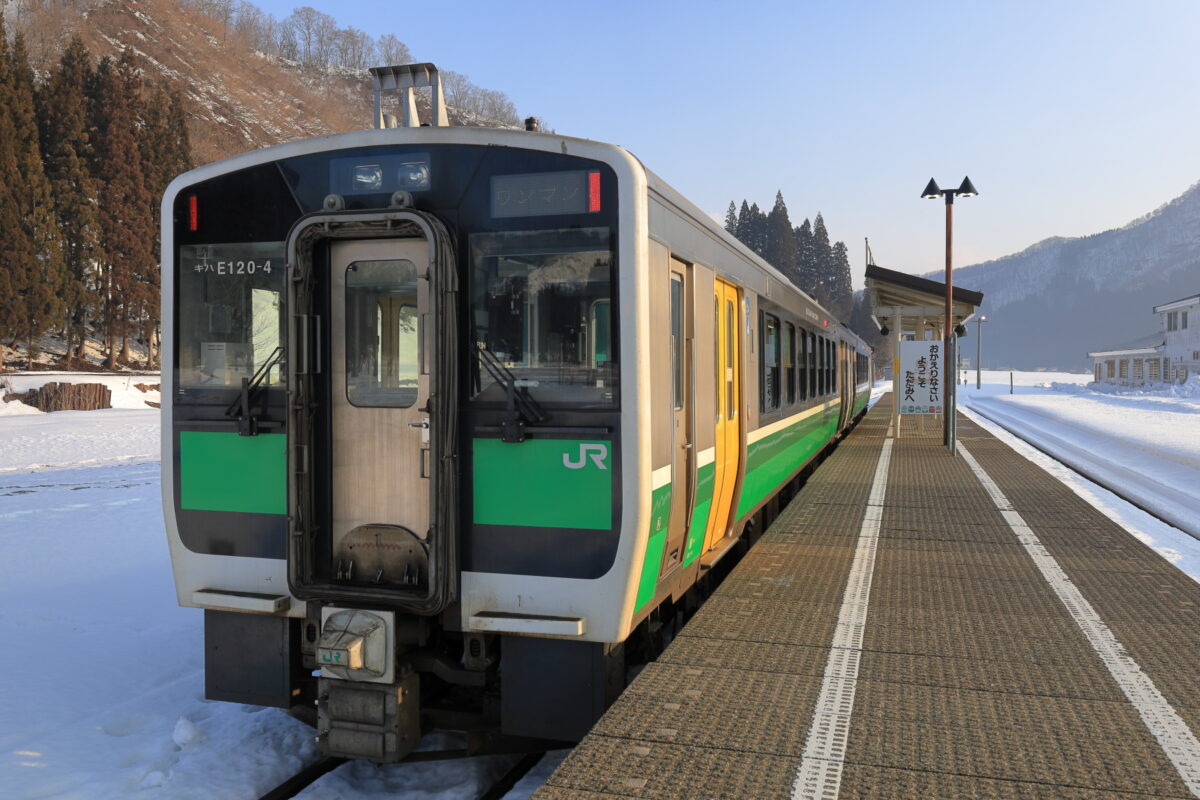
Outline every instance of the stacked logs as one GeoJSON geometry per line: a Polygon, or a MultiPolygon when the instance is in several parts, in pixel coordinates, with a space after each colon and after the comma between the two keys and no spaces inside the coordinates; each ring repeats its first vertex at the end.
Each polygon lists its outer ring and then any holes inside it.
{"type": "Polygon", "coordinates": [[[69,410],[94,410],[111,408],[111,390],[103,384],[77,384],[53,382],[44,385],[39,389],[35,389],[19,394],[7,394],[4,400],[17,400],[46,412],[69,410]]]}

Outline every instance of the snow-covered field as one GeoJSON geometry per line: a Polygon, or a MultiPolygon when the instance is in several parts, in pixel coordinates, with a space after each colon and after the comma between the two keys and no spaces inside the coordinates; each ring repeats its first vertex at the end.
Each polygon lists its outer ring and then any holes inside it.
{"type": "MultiPolygon", "coordinates": [[[[202,612],[176,606],[159,500],[158,412],[143,405],[151,396],[129,387],[154,377],[110,377],[119,409],[48,414],[0,401],[0,608],[0,635],[11,653],[0,698],[0,792],[3,798],[255,798],[318,757],[311,729],[278,711],[204,701],[202,612]]],[[[1170,462],[1165,478],[1200,485],[1190,459],[1200,460],[1200,401],[1183,397],[1121,397],[1050,388],[1049,381],[1084,383],[1088,376],[1018,373],[1016,395],[1008,396],[1008,373],[985,374],[986,389],[960,386],[960,403],[971,413],[1005,414],[1044,439],[1052,434],[1117,464],[1127,451],[1170,462]]],[[[299,796],[306,798],[382,798],[400,795],[437,800],[476,796],[516,761],[515,757],[488,758],[379,767],[364,763],[347,764],[322,778],[299,796]]],[[[1192,575],[1200,575],[1200,542],[1148,516],[1000,431],[1006,437],[1192,575]]],[[[527,798],[547,777],[564,754],[549,754],[507,797],[527,798]]],[[[48,376],[8,377],[15,392],[39,380],[96,380],[96,375],[48,376]]],[[[436,748],[457,746],[445,737],[425,743],[436,748]]]]}
{"type": "MultiPolygon", "coordinates": [[[[204,699],[202,611],[177,607],[162,519],[159,484],[159,412],[144,405],[159,398],[125,386],[125,376],[104,378],[114,390],[114,410],[44,414],[17,403],[0,403],[0,609],[0,638],[9,646],[10,658],[0,693],[0,797],[95,800],[126,797],[220,799],[256,798],[318,757],[312,730],[277,710],[209,702],[204,699]]],[[[301,798],[391,798],[400,793],[435,800],[477,796],[517,761],[516,756],[378,767],[364,763],[344,765],[302,792],[301,798]]],[[[551,753],[506,796],[511,800],[529,797],[563,757],[551,753]]],[[[50,380],[98,381],[95,375],[6,376],[16,393],[50,380]]],[[[463,746],[442,736],[423,744],[436,750],[463,746]]],[[[157,383],[157,377],[138,376],[129,382],[157,383]]]]}
{"type": "Polygon", "coordinates": [[[1104,510],[1194,578],[1200,579],[1200,542],[1183,531],[1200,537],[1200,380],[1194,379],[1185,385],[1160,384],[1143,390],[1102,384],[1091,387],[1089,374],[1049,373],[1015,373],[1011,395],[1008,372],[984,371],[980,390],[975,388],[975,373],[970,371],[968,384],[958,386],[959,408],[1050,471],[1090,502],[1104,510]],[[1116,497],[1079,473],[1111,486],[1141,506],[1172,522],[1168,525],[1116,497]],[[1052,458],[1008,435],[1000,426],[1013,430],[1053,456],[1052,458]]]}

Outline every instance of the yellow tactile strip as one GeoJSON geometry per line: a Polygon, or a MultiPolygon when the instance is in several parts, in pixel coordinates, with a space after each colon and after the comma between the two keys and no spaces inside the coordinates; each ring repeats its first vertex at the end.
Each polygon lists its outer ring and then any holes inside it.
{"type": "MultiPolygon", "coordinates": [[[[840,798],[1136,798],[1189,796],[1181,780],[1069,616],[1056,601],[975,478],[941,448],[941,427],[908,419],[893,451],[840,798]]],[[[781,517],[654,665],[650,666],[536,795],[540,800],[611,797],[733,798],[790,797],[859,527],[889,410],[877,407],[820,467],[781,517]]],[[[1078,499],[1045,474],[1025,479],[1030,501],[1047,507],[1045,541],[1075,581],[1109,582],[1115,605],[1124,591],[1133,601],[1107,621],[1117,634],[1123,618],[1136,627],[1140,608],[1158,602],[1157,622],[1131,635],[1164,694],[1180,698],[1179,713],[1194,726],[1200,710],[1200,626],[1184,631],[1199,590],[1091,507],[1070,518],[1078,499]],[[1185,678],[1168,690],[1165,668],[1178,669],[1177,643],[1193,657],[1185,678]]],[[[1023,472],[1025,461],[980,429],[964,424],[958,431],[980,460],[1007,458],[1002,469],[1023,472]]]]}

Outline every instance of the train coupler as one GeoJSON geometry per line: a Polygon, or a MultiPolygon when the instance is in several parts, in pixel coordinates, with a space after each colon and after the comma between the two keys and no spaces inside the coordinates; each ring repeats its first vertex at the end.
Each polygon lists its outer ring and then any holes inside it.
{"type": "Polygon", "coordinates": [[[323,755],[366,760],[381,763],[392,763],[402,760],[417,746],[421,736],[419,678],[418,673],[406,671],[392,684],[371,683],[323,678],[319,680],[317,705],[318,715],[318,739],[323,755]]]}

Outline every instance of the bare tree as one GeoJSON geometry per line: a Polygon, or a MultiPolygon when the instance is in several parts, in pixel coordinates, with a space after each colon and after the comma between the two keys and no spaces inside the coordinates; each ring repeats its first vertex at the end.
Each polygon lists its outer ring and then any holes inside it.
{"type": "Polygon", "coordinates": [[[232,29],[235,36],[249,46],[257,50],[262,50],[263,40],[263,30],[266,14],[250,1],[246,0],[239,0],[233,11],[234,17],[232,29]]]}
{"type": "Polygon", "coordinates": [[[336,19],[329,15],[318,12],[314,33],[314,47],[310,66],[321,67],[326,67],[335,63],[340,37],[336,19]]]}
{"type": "Polygon", "coordinates": [[[394,66],[412,63],[412,56],[406,44],[398,39],[394,34],[389,33],[380,36],[377,42],[376,49],[379,62],[383,65],[394,66]]]}
{"type": "Polygon", "coordinates": [[[349,27],[339,32],[339,45],[338,49],[342,66],[352,69],[362,71],[373,65],[376,57],[376,49],[375,42],[369,34],[353,27],[349,27]]]}

